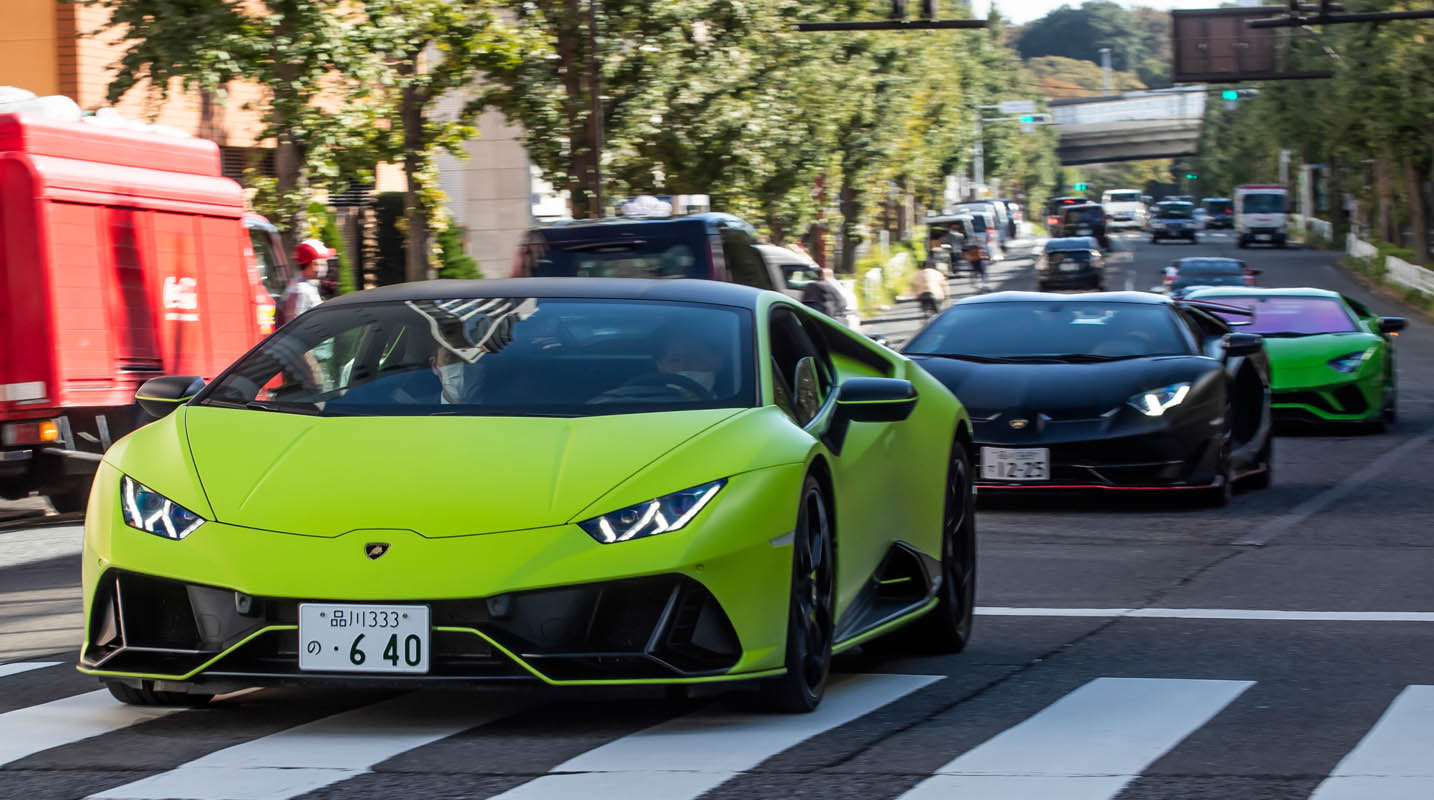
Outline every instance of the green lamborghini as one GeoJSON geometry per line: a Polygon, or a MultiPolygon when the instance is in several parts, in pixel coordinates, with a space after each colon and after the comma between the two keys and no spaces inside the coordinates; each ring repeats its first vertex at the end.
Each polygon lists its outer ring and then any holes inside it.
{"type": "Polygon", "coordinates": [[[1253,308],[1253,318],[1229,317],[1235,326],[1247,321],[1241,331],[1263,335],[1271,367],[1271,408],[1278,421],[1364,423],[1378,430],[1397,419],[1397,399],[1393,339],[1406,325],[1403,318],[1377,316],[1358,301],[1335,292],[1311,288],[1289,289],[1230,288],[1197,289],[1189,297],[1253,308]]]}
{"type": "Polygon", "coordinates": [[[78,669],[98,677],[120,701],[135,704],[203,703],[216,693],[263,685],[420,685],[527,679],[559,685],[666,684],[755,679],[773,710],[810,711],[821,701],[833,654],[912,623],[920,643],[956,652],[970,636],[976,565],[969,418],[952,394],[911,361],[776,293],[702,280],[538,279],[396,285],[338,298],[290,322],[209,383],[190,376],[155,378],[136,397],[156,420],[112,446],[98,471],[85,522],[83,577],[86,627],[78,669]]]}

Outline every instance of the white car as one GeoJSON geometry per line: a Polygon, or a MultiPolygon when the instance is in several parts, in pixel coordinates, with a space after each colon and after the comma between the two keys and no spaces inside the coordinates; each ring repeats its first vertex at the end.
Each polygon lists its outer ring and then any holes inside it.
{"type": "MultiPolygon", "coordinates": [[[[780,246],[769,244],[761,244],[756,247],[766,263],[781,272],[785,293],[799,300],[806,285],[821,278],[821,267],[805,254],[780,246]]],[[[846,309],[845,319],[840,320],[853,330],[859,330],[861,321],[858,311],[858,302],[854,289],[854,281],[838,279],[836,283],[845,303],[846,309]]]]}
{"type": "Polygon", "coordinates": [[[1112,230],[1123,227],[1143,228],[1146,220],[1146,209],[1142,194],[1137,190],[1119,189],[1103,192],[1101,202],[1107,221],[1107,229],[1112,230]]]}

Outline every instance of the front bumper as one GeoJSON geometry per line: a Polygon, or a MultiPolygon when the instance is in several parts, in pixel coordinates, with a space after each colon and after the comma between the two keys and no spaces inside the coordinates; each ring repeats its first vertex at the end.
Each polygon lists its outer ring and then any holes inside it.
{"type": "Polygon", "coordinates": [[[1081,490],[1088,489],[1133,490],[1151,489],[1170,490],[1207,488],[1218,484],[1219,452],[1223,442],[1217,430],[1201,419],[1182,426],[1165,427],[1158,421],[1144,422],[1138,430],[1125,427],[1112,429],[1107,419],[1039,420],[1042,430],[1032,435],[1003,431],[1005,420],[977,424],[977,485],[983,490],[1081,490]],[[986,479],[980,466],[984,447],[1007,448],[1049,448],[1050,479],[1038,481],[1017,481],[986,479]]]}
{"type": "Polygon", "coordinates": [[[1271,410],[1276,422],[1364,422],[1378,419],[1383,413],[1384,400],[1381,386],[1377,380],[1354,379],[1322,386],[1276,390],[1271,397],[1271,410]]]}
{"type": "Polygon", "coordinates": [[[792,548],[783,536],[792,528],[800,463],[731,477],[721,496],[684,530],[620,544],[600,545],[575,525],[440,539],[400,530],[354,531],[332,538],[280,533],[207,522],[183,541],[168,540],[126,527],[117,506],[118,471],[104,463],[90,508],[112,510],[87,517],[83,565],[86,628],[78,669],[108,680],[155,681],[155,689],[214,692],[259,685],[316,684],[406,685],[525,679],[557,684],[677,683],[758,677],[782,671],[792,548]],[[342,603],[425,604],[430,608],[430,667],[425,675],[308,672],[298,670],[298,604],[311,601],[342,603]],[[391,545],[381,558],[369,559],[366,545],[377,540],[391,545]]]}

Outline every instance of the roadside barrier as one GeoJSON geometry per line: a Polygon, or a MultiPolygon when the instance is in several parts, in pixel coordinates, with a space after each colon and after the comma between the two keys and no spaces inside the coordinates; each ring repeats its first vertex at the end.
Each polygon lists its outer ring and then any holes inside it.
{"type": "MultiPolygon", "coordinates": [[[[1393,256],[1386,256],[1384,260],[1385,278],[1391,282],[1434,296],[1434,271],[1405,261],[1393,256]]],[[[1350,257],[1373,260],[1379,258],[1379,250],[1374,244],[1357,238],[1352,233],[1347,236],[1346,251],[1350,257]]]]}

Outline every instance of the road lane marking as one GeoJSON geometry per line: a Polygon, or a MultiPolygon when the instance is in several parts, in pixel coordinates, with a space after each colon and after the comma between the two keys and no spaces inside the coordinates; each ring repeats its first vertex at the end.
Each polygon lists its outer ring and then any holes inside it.
{"type": "Polygon", "coordinates": [[[1434,622],[1434,612],[1409,612],[1387,611],[1364,612],[1322,611],[1299,611],[1244,609],[1168,608],[1052,608],[1030,607],[976,607],[974,613],[980,616],[1099,618],[1149,618],[1315,622],[1323,621],[1340,622],[1434,622]]]}
{"type": "Polygon", "coordinates": [[[1376,478],[1411,453],[1434,442],[1434,429],[1430,429],[1392,449],[1333,486],[1306,500],[1280,516],[1258,527],[1248,535],[1234,542],[1235,545],[1263,547],[1274,539],[1301,524],[1308,518],[1348,496],[1376,478]]]}
{"type": "Polygon", "coordinates": [[[703,710],[677,718],[599,746],[552,768],[551,773],[497,796],[503,800],[548,800],[555,797],[581,797],[585,800],[630,800],[640,785],[642,796],[676,800],[695,798],[733,777],[812,737],[856,719],[936,681],[944,676],[883,674],[834,677],[819,708],[810,714],[784,715],[703,710]]]}
{"type": "Polygon", "coordinates": [[[522,702],[494,702],[495,694],[471,695],[465,701],[443,692],[412,693],[306,723],[287,730],[219,750],[174,769],[91,796],[97,800],[154,800],[160,798],[183,798],[187,800],[273,800],[295,797],[365,773],[374,765],[412,749],[500,719],[526,707],[522,702]]]}
{"type": "Polygon", "coordinates": [[[20,662],[0,664],[0,677],[4,677],[30,671],[59,665],[63,662],[56,662],[52,661],[44,662],[20,662]]]}
{"type": "Polygon", "coordinates": [[[1410,685],[1399,694],[1372,728],[1316,789],[1309,800],[1365,800],[1370,797],[1385,800],[1426,800],[1434,796],[1434,695],[1434,685],[1410,685]]]}
{"type": "Polygon", "coordinates": [[[139,723],[163,717],[184,709],[170,708],[147,708],[123,705],[104,689],[0,714],[0,766],[35,753],[115,731],[139,723]]]}
{"type": "Polygon", "coordinates": [[[901,800],[948,800],[955,797],[1007,800],[1038,797],[1050,800],[1107,800],[1114,797],[1146,767],[1206,723],[1255,682],[1249,681],[1119,678],[1098,678],[1075,690],[1018,725],[1008,729],[936,770],[934,774],[901,796],[901,800]]]}

